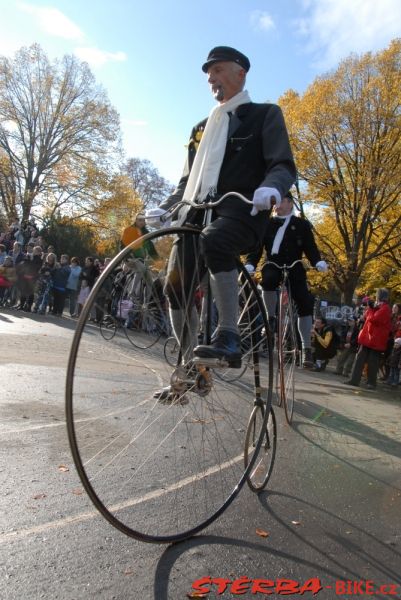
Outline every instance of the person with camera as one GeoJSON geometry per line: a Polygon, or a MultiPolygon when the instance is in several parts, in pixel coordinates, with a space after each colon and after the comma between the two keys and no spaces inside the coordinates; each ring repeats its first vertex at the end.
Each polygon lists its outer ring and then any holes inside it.
{"type": "Polygon", "coordinates": [[[386,349],[391,331],[391,310],[389,304],[389,293],[387,289],[383,288],[378,288],[376,296],[376,302],[369,300],[367,309],[364,315],[364,324],[359,334],[358,339],[359,347],[353,367],[350,379],[344,382],[345,384],[358,387],[361,379],[364,366],[367,362],[367,376],[368,380],[367,389],[375,389],[380,361],[380,356],[386,349]]]}
{"type": "Polygon", "coordinates": [[[336,356],[338,345],[338,337],[332,325],[329,325],[326,319],[320,316],[315,319],[313,328],[311,333],[312,341],[314,368],[315,371],[324,371],[330,359],[334,358],[336,356]]]}

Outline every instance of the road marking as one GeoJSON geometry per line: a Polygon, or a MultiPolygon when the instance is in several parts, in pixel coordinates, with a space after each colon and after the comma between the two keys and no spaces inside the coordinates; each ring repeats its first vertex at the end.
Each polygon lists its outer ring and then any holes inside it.
{"type": "MultiPolygon", "coordinates": [[[[109,512],[114,513],[158,498],[191,484],[195,478],[197,482],[203,479],[227,468],[239,462],[243,461],[243,453],[236,457],[221,464],[211,467],[199,476],[189,476],[165,488],[152,491],[139,498],[132,498],[129,500],[115,504],[110,507],[109,512]]],[[[96,511],[92,511],[49,522],[33,527],[0,534],[0,544],[16,539],[20,540],[31,535],[39,534],[64,527],[73,524],[86,522],[96,517],[100,517],[100,513],[96,511]]]]}
{"type": "Polygon", "coordinates": [[[323,416],[326,411],[325,407],[318,412],[312,420],[312,422],[316,422],[323,416]]]}

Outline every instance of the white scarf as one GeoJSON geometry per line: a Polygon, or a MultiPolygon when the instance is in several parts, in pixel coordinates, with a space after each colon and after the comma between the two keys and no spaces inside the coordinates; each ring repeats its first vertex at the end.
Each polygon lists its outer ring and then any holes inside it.
{"type": "Polygon", "coordinates": [[[283,219],[283,223],[278,229],[275,236],[272,248],[271,254],[273,255],[279,253],[280,247],[286,230],[291,219],[291,217],[295,215],[295,208],[294,206],[290,214],[283,217],[275,217],[278,218],[283,219]]]}
{"type": "Polygon", "coordinates": [[[219,104],[212,109],[208,118],[207,123],[192,166],[190,174],[183,197],[184,200],[197,201],[203,201],[208,194],[216,190],[220,171],[224,156],[227,142],[229,123],[230,119],[227,113],[233,111],[242,104],[248,103],[251,101],[248,93],[245,89],[223,104],[219,104]]]}

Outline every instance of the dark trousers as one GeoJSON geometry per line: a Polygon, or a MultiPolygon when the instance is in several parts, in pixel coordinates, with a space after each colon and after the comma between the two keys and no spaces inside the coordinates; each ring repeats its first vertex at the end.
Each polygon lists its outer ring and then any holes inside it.
{"type": "Polygon", "coordinates": [[[213,274],[225,271],[230,271],[237,268],[236,259],[242,254],[246,254],[256,247],[259,241],[257,235],[253,230],[244,227],[241,221],[225,217],[219,217],[203,230],[200,236],[187,234],[174,244],[169,261],[165,291],[168,297],[171,309],[179,309],[188,304],[188,298],[191,306],[193,302],[193,297],[196,290],[192,289],[194,282],[199,283],[203,278],[207,266],[213,274]]]}
{"type": "Polygon", "coordinates": [[[365,346],[360,346],[357,354],[351,374],[351,379],[352,383],[359,385],[365,363],[367,363],[367,367],[368,385],[376,386],[377,375],[379,367],[381,352],[377,350],[374,350],[365,346]]]}
{"type": "Polygon", "coordinates": [[[65,290],[62,291],[55,288],[53,288],[53,307],[52,314],[59,315],[61,316],[63,313],[65,303],[65,299],[66,295],[65,290]]]}
{"type": "Polygon", "coordinates": [[[72,316],[77,313],[76,312],[77,306],[78,290],[68,289],[66,291],[66,297],[68,297],[69,301],[69,311],[71,316],[72,316]]]}
{"type": "MultiPolygon", "coordinates": [[[[289,272],[289,281],[292,297],[296,304],[298,316],[313,316],[314,297],[308,290],[306,273],[304,267],[298,262],[289,272]]],[[[273,291],[277,289],[282,282],[282,270],[277,268],[273,265],[265,264],[262,270],[262,288],[266,291],[273,291]]],[[[274,261],[274,254],[271,260],[274,261]]]]}
{"type": "Polygon", "coordinates": [[[346,378],[350,375],[353,365],[356,354],[355,348],[345,348],[337,358],[337,363],[336,374],[343,374],[346,378]]]}

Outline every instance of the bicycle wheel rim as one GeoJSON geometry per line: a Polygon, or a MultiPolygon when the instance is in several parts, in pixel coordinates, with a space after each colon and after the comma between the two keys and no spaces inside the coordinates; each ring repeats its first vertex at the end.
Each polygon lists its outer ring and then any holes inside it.
{"type": "Polygon", "coordinates": [[[179,347],[177,342],[174,337],[169,337],[165,342],[163,350],[164,356],[166,361],[169,365],[174,367],[177,366],[179,358],[179,347]]]}
{"type": "Polygon", "coordinates": [[[213,379],[213,392],[203,396],[190,390],[188,404],[161,405],[153,398],[152,391],[170,379],[172,369],[163,360],[163,343],[157,343],[144,351],[123,343],[124,337],[117,336],[103,347],[98,344],[100,337],[93,338],[86,328],[91,309],[105,280],[121,263],[130,251],[147,241],[162,245],[178,235],[188,235],[195,239],[199,234],[181,227],[167,231],[148,234],[123,251],[110,264],[97,282],[78,322],[69,359],[66,390],[66,411],[69,440],[76,468],[86,491],[97,509],[112,525],[127,535],[146,542],[167,543],[182,540],[195,534],[218,518],[234,499],[246,481],[247,471],[243,466],[244,428],[240,426],[247,422],[253,405],[255,384],[243,385],[234,390],[224,382],[213,379]],[[115,362],[112,371],[109,362],[115,362]]]}
{"type": "Polygon", "coordinates": [[[107,321],[105,316],[100,322],[99,326],[102,337],[107,341],[111,340],[115,336],[117,329],[118,324],[117,324],[116,320],[112,317],[111,316],[107,321]]]}
{"type": "Polygon", "coordinates": [[[289,285],[287,295],[284,287],[280,294],[279,317],[279,360],[280,390],[281,402],[284,407],[285,416],[289,425],[292,421],[295,398],[295,375],[297,352],[297,345],[295,329],[294,314],[290,290],[289,285]]]}
{"type": "Polygon", "coordinates": [[[275,459],[277,438],[276,420],[272,406],[266,421],[264,408],[260,406],[255,406],[249,420],[246,434],[244,452],[244,463],[246,467],[255,450],[257,438],[261,429],[263,428],[264,436],[255,462],[247,478],[247,483],[251,490],[257,493],[263,490],[266,486],[272,473],[275,459]]]}

